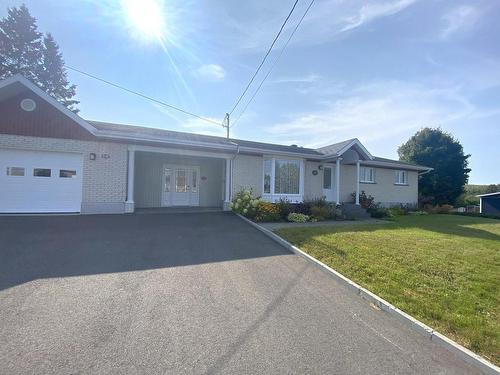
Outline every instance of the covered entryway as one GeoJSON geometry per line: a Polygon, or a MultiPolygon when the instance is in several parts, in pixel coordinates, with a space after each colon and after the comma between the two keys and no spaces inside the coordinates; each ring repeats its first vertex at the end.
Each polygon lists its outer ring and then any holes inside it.
{"type": "Polygon", "coordinates": [[[12,149],[0,149],[0,213],[53,213],[80,212],[82,199],[82,184],[83,154],[73,153],[31,151],[12,149]]]}
{"type": "Polygon", "coordinates": [[[224,155],[213,153],[202,153],[186,150],[164,149],[160,150],[147,148],[140,148],[133,151],[133,177],[133,195],[134,209],[197,207],[222,209],[229,196],[226,192],[226,183],[230,177],[227,168],[229,161],[224,155]]]}

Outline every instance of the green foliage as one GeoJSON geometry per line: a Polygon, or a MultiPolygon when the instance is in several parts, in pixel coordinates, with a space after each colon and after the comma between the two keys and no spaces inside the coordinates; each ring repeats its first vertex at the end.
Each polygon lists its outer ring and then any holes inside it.
{"type": "Polygon", "coordinates": [[[298,213],[293,213],[293,212],[288,214],[287,219],[290,222],[304,223],[308,221],[310,219],[308,215],[306,215],[298,213]]]}
{"type": "Polygon", "coordinates": [[[387,218],[392,217],[392,215],[389,209],[384,207],[376,206],[374,207],[368,208],[367,211],[371,216],[373,218],[387,218]]]}
{"type": "Polygon", "coordinates": [[[257,204],[254,220],[258,222],[273,222],[282,220],[281,214],[279,208],[276,204],[269,202],[263,201],[259,201],[258,206],[257,204]]]}
{"type": "Polygon", "coordinates": [[[452,212],[453,208],[453,206],[445,204],[443,205],[429,206],[429,205],[424,207],[424,210],[429,213],[434,214],[448,214],[452,212]]]}
{"type": "Polygon", "coordinates": [[[23,4],[19,8],[13,7],[8,9],[7,17],[0,19],[0,80],[18,73],[23,75],[65,106],[76,113],[79,111],[74,107],[79,102],[72,99],[76,93],[76,86],[69,83],[61,54],[58,46],[51,34],[43,35],[38,30],[35,18],[31,16],[27,7],[23,4]]]}
{"type": "MultiPolygon", "coordinates": [[[[364,190],[360,192],[359,197],[359,202],[361,207],[367,209],[369,209],[376,208],[376,204],[373,196],[369,195],[368,196],[364,190]]],[[[355,202],[356,196],[356,192],[352,192],[351,195],[352,202],[355,202]]]]}
{"type": "Polygon", "coordinates": [[[421,176],[419,180],[419,190],[422,195],[429,198],[433,204],[454,204],[458,198],[464,191],[464,186],[468,180],[470,170],[468,167],[468,160],[471,155],[465,155],[461,143],[450,134],[445,132],[438,128],[424,128],[419,131],[404,144],[399,147],[398,152],[400,160],[427,166],[434,168],[434,170],[421,176]]]}
{"type": "Polygon", "coordinates": [[[243,215],[244,216],[252,218],[256,215],[258,204],[259,206],[260,200],[253,197],[253,193],[251,189],[245,189],[247,190],[242,190],[236,193],[229,207],[235,212],[243,215]]]}
{"type": "Polygon", "coordinates": [[[318,221],[322,221],[327,219],[332,218],[332,213],[331,209],[327,206],[312,206],[311,209],[311,216],[318,221]]]}
{"type": "Polygon", "coordinates": [[[277,233],[312,256],[321,261],[420,320],[498,365],[500,361],[500,305],[498,301],[500,294],[500,260],[499,256],[500,230],[500,221],[455,215],[407,215],[398,217],[386,224],[372,224],[291,228],[279,229],[277,233]]]}

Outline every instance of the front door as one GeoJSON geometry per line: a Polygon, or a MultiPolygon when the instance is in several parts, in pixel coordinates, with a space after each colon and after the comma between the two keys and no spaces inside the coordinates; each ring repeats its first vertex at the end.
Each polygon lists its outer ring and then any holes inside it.
{"type": "Polygon", "coordinates": [[[164,169],[162,186],[163,190],[162,201],[162,206],[199,206],[199,166],[165,166],[164,169]]]}
{"type": "Polygon", "coordinates": [[[328,202],[334,202],[335,200],[335,183],[334,185],[335,177],[335,170],[333,166],[323,166],[323,194],[328,202]]]}

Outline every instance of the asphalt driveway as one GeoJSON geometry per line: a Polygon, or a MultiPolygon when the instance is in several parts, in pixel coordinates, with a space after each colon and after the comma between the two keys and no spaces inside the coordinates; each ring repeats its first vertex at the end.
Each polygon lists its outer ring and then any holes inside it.
{"type": "Polygon", "coordinates": [[[302,258],[288,252],[231,213],[202,213],[204,214],[28,217],[0,217],[0,364],[2,374],[135,373],[237,373],[438,374],[469,374],[477,372],[460,359],[411,330],[394,318],[375,309],[302,258]]]}

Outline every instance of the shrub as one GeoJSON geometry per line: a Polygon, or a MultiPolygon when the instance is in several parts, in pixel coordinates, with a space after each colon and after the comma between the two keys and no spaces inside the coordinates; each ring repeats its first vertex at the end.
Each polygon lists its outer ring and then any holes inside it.
{"type": "Polygon", "coordinates": [[[393,206],[388,209],[391,216],[400,216],[407,215],[409,211],[405,210],[403,207],[399,206],[393,206]]]}
{"type": "Polygon", "coordinates": [[[277,203],[275,203],[278,208],[280,215],[283,220],[286,220],[289,214],[295,211],[292,203],[285,199],[281,198],[277,203]]]}
{"type": "Polygon", "coordinates": [[[246,189],[236,193],[229,207],[235,212],[251,218],[255,216],[257,207],[261,201],[257,198],[253,198],[253,193],[251,189],[246,189]]]}
{"type": "Polygon", "coordinates": [[[281,216],[279,208],[276,204],[260,200],[256,208],[254,218],[255,221],[260,222],[279,221],[281,220],[281,216]]]}
{"type": "MultiPolygon", "coordinates": [[[[361,191],[359,195],[359,202],[362,208],[368,209],[377,208],[377,206],[374,201],[374,197],[370,195],[366,195],[365,191],[361,191]]],[[[352,201],[355,202],[356,198],[356,192],[352,192],[351,195],[352,201]]]]}
{"type": "Polygon", "coordinates": [[[293,213],[289,213],[287,217],[287,220],[291,222],[304,223],[308,221],[310,216],[299,213],[297,213],[291,212],[293,213]]]}
{"type": "Polygon", "coordinates": [[[387,208],[376,206],[374,207],[368,208],[367,211],[371,216],[373,218],[385,218],[392,217],[390,210],[387,208]]]}
{"type": "Polygon", "coordinates": [[[409,214],[412,215],[417,215],[415,216],[424,215],[428,215],[428,212],[420,210],[416,211],[410,211],[409,214]]]}
{"type": "Polygon", "coordinates": [[[441,214],[446,214],[451,213],[454,207],[452,205],[444,204],[445,205],[437,206],[436,209],[436,213],[441,214]]]}
{"type": "Polygon", "coordinates": [[[335,209],[332,205],[320,206],[316,205],[311,207],[311,216],[318,221],[321,221],[334,218],[335,216],[335,209]]]}

